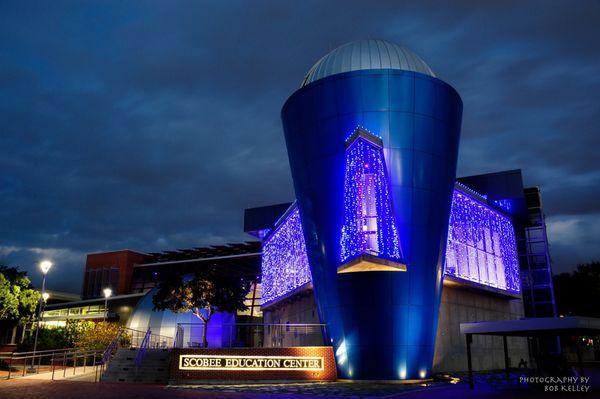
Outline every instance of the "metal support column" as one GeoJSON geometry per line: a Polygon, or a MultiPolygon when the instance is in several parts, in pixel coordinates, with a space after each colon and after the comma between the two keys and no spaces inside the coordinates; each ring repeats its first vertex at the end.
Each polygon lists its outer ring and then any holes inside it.
{"type": "Polygon", "coordinates": [[[474,389],[473,371],[472,368],[471,350],[472,336],[471,334],[466,334],[467,355],[468,367],[469,381],[469,385],[470,389],[474,389]]]}
{"type": "Polygon", "coordinates": [[[506,378],[508,382],[510,379],[509,360],[508,352],[507,337],[506,335],[503,335],[503,340],[504,356],[505,368],[506,378]]]}
{"type": "Polygon", "coordinates": [[[584,376],[584,371],[582,358],[581,345],[581,339],[580,335],[575,337],[576,341],[576,345],[577,355],[578,366],[580,373],[581,376],[584,376]]]}

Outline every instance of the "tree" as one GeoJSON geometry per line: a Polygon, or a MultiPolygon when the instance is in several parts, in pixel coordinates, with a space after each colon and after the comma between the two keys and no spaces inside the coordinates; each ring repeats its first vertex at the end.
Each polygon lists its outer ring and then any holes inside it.
{"type": "Polygon", "coordinates": [[[216,311],[225,312],[234,312],[247,309],[244,301],[250,289],[252,281],[234,273],[227,273],[215,266],[206,266],[197,271],[193,276],[171,276],[160,285],[159,289],[153,298],[154,310],[170,310],[177,313],[190,311],[204,323],[202,342],[204,348],[208,346],[207,335],[208,324],[216,311]]]}
{"type": "Polygon", "coordinates": [[[26,272],[22,272],[13,267],[0,266],[0,323],[7,325],[14,325],[23,323],[32,319],[36,312],[36,308],[40,299],[40,293],[33,288],[30,281],[27,276],[26,272]]]}
{"type": "Polygon", "coordinates": [[[559,315],[572,315],[594,317],[600,317],[600,261],[593,261],[593,262],[578,265],[576,270],[571,273],[562,273],[553,277],[553,281],[556,299],[557,311],[559,315]]]}

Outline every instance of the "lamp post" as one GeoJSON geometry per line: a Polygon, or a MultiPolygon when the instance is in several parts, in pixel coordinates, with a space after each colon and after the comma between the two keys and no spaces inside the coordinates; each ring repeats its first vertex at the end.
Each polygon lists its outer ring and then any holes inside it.
{"type": "Polygon", "coordinates": [[[33,352],[32,361],[32,365],[29,371],[31,372],[35,372],[34,366],[35,362],[35,356],[36,354],[38,337],[40,324],[40,318],[42,310],[43,302],[45,301],[44,296],[47,295],[49,296],[45,291],[46,275],[53,265],[52,261],[44,260],[40,262],[39,266],[42,272],[42,288],[41,290],[42,294],[40,297],[38,304],[38,311],[36,325],[36,330],[35,335],[33,352]]]}
{"type": "Polygon", "coordinates": [[[108,299],[112,294],[112,289],[108,287],[103,290],[103,291],[105,299],[105,305],[104,318],[104,322],[106,322],[108,311],[107,302],[108,304],[108,299]]]}
{"type": "Polygon", "coordinates": [[[44,292],[42,293],[43,305],[41,313],[41,320],[43,323],[43,319],[46,305],[50,295],[48,292],[44,292]]]}

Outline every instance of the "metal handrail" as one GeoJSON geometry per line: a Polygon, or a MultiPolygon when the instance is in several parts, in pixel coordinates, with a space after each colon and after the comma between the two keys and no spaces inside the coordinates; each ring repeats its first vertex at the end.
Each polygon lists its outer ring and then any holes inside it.
{"type": "MultiPolygon", "coordinates": [[[[304,327],[307,326],[311,326],[326,327],[326,324],[312,323],[255,323],[222,323],[222,325],[243,326],[300,326],[304,327]]],[[[204,322],[194,323],[189,322],[187,323],[177,323],[177,325],[185,326],[186,325],[204,325],[204,322]]]]}
{"type": "MultiPolygon", "coordinates": [[[[156,339],[164,342],[164,345],[159,345],[157,344],[153,346],[160,347],[171,347],[174,340],[173,336],[169,336],[158,334],[152,333],[150,339],[148,343],[148,347],[152,347],[152,340],[156,339]]],[[[139,342],[139,337],[141,334],[144,338],[147,332],[147,331],[133,329],[126,327],[122,327],[123,332],[127,332],[134,336],[138,337],[137,342],[141,345],[139,342]]],[[[132,341],[132,347],[135,346],[132,341]]]]}
{"type": "Polygon", "coordinates": [[[115,337],[103,352],[102,361],[101,359],[102,363],[103,364],[107,363],[112,355],[113,351],[117,348],[121,338],[123,331],[124,330],[120,329],[115,337]]]}
{"type": "Polygon", "coordinates": [[[54,374],[57,362],[62,359],[62,365],[66,370],[62,373],[66,373],[67,363],[72,360],[74,369],[73,372],[75,374],[78,362],[78,360],[83,360],[84,372],[88,364],[88,359],[92,357],[94,358],[92,365],[94,365],[96,356],[101,351],[87,350],[79,348],[66,348],[68,349],[51,350],[37,351],[34,355],[33,351],[29,352],[14,352],[9,356],[2,356],[0,359],[4,360],[8,359],[8,373],[6,379],[14,378],[13,370],[15,362],[22,361],[19,365],[22,365],[22,371],[18,372],[21,376],[25,376],[29,372],[39,373],[42,365],[42,360],[45,358],[49,360],[49,364],[52,369],[52,377],[54,380],[54,374]],[[31,358],[31,362],[27,361],[31,358]]]}
{"type": "Polygon", "coordinates": [[[20,355],[39,354],[53,353],[54,352],[68,351],[76,349],[77,348],[64,348],[60,349],[40,350],[35,351],[17,352],[0,352],[0,357],[1,359],[3,354],[14,355],[20,355]]]}
{"type": "Polygon", "coordinates": [[[135,359],[135,364],[138,368],[141,364],[145,355],[146,350],[148,346],[149,341],[152,334],[150,329],[148,329],[145,335],[139,348],[135,359]]]}
{"type": "MultiPolygon", "coordinates": [[[[319,323],[223,323],[220,328],[224,331],[229,330],[229,339],[223,338],[225,340],[221,345],[232,347],[241,345],[244,346],[248,345],[261,347],[265,345],[270,346],[281,346],[288,340],[302,340],[301,342],[308,340],[319,342],[319,344],[326,345],[325,341],[327,334],[327,325],[319,323]],[[249,332],[250,335],[244,334],[249,332]]],[[[184,347],[184,339],[187,337],[186,330],[190,331],[190,340],[192,337],[192,331],[197,328],[204,329],[207,324],[200,322],[178,323],[176,330],[174,347],[184,347]]],[[[187,345],[194,348],[200,344],[197,342],[188,341],[187,345]]]]}
{"type": "Polygon", "coordinates": [[[117,349],[125,333],[140,335],[144,334],[138,354],[139,359],[136,359],[136,363],[140,364],[143,359],[146,349],[151,346],[153,337],[162,341],[156,342],[156,347],[168,345],[173,339],[172,337],[156,334],[152,334],[150,330],[146,331],[137,330],[125,327],[121,327],[106,349],[102,350],[88,350],[80,348],[66,348],[37,351],[17,352],[4,352],[0,353],[0,360],[7,361],[8,365],[8,370],[7,379],[14,378],[13,370],[15,362],[19,362],[19,366],[23,365],[23,370],[17,372],[24,376],[28,370],[27,365],[29,369],[39,373],[42,363],[48,361],[52,369],[52,379],[54,379],[55,370],[57,366],[61,366],[65,369],[62,374],[66,376],[66,369],[68,364],[72,362],[74,375],[79,361],[83,360],[84,373],[88,366],[89,360],[93,360],[91,366],[96,367],[95,371],[96,375],[95,379],[98,380],[98,375],[103,373],[116,349],[117,349]]]}
{"type": "Polygon", "coordinates": [[[62,358],[55,359],[54,355],[51,361],[52,369],[52,375],[51,379],[55,380],[55,372],[57,363],[62,361],[63,378],[66,378],[66,374],[68,366],[68,362],[72,360],[73,368],[73,375],[76,375],[78,364],[78,359],[83,360],[83,373],[85,373],[88,361],[88,358],[92,358],[91,366],[95,368],[95,380],[97,380],[98,372],[98,367],[103,367],[102,363],[95,361],[99,358],[103,351],[101,350],[79,350],[81,351],[65,352],[62,358]]]}

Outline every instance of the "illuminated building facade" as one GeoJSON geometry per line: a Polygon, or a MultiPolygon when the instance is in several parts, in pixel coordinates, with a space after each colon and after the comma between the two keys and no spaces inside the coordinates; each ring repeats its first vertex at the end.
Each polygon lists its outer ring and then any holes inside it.
{"type": "MultiPolygon", "coordinates": [[[[469,284],[475,287],[479,285],[488,290],[500,292],[513,297],[520,295],[521,287],[515,233],[512,220],[501,208],[488,205],[483,197],[458,182],[454,191],[449,222],[445,261],[444,278],[469,284]]],[[[277,224],[274,231],[265,238],[263,244],[262,271],[262,304],[266,305],[305,288],[312,282],[297,204],[293,203],[277,224]]]]}
{"type": "MultiPolygon", "coordinates": [[[[466,366],[464,339],[457,326],[462,322],[485,320],[520,318],[524,317],[515,233],[513,218],[501,207],[463,184],[456,183],[454,190],[449,222],[445,261],[444,286],[437,330],[433,371],[464,371],[466,366]]],[[[315,314],[316,306],[307,256],[301,245],[303,241],[299,239],[303,234],[296,203],[292,203],[287,210],[274,225],[271,233],[265,234],[261,269],[263,292],[262,304],[265,323],[319,323],[320,319],[315,314]],[[285,232],[286,240],[282,240],[279,232],[285,232]]],[[[492,340],[483,348],[475,348],[473,354],[481,368],[494,369],[501,368],[504,360],[501,339],[492,340]]],[[[529,353],[526,340],[511,339],[512,357],[528,359],[529,353]]],[[[356,304],[369,303],[369,299],[360,295],[372,295],[363,291],[356,298],[356,304]]],[[[322,341],[315,339],[312,345],[321,345],[322,341]]]]}
{"type": "Polygon", "coordinates": [[[521,291],[515,233],[512,221],[509,216],[487,205],[485,199],[458,183],[459,189],[454,190],[449,227],[445,266],[445,275],[458,278],[517,294],[521,291]]]}
{"type": "Polygon", "coordinates": [[[263,243],[263,253],[261,261],[262,278],[261,283],[263,304],[277,299],[302,287],[311,282],[311,277],[299,212],[296,206],[292,206],[282,218],[281,222],[263,243]]]}
{"type": "MultiPolygon", "coordinates": [[[[455,179],[461,121],[462,103],[455,89],[439,79],[417,55],[401,47],[384,41],[370,40],[347,44],[326,55],[310,69],[301,86],[283,105],[282,118],[296,197],[296,202],[246,210],[244,230],[262,241],[149,253],[125,250],[87,256],[83,294],[85,300],[51,308],[63,322],[62,312],[68,307],[67,318],[97,318],[107,312],[109,318],[144,331],[147,327],[169,336],[182,319],[191,316],[152,311],[152,290],[170,273],[188,274],[211,263],[224,273],[236,272],[253,279],[247,311],[224,315],[212,326],[212,333],[229,339],[210,339],[216,345],[232,341],[231,332],[237,323],[294,324],[326,324],[326,328],[307,338],[315,345],[333,345],[340,378],[383,380],[426,378],[436,371],[465,371],[464,338],[458,327],[461,322],[553,315],[554,307],[549,254],[539,190],[523,188],[520,170],[455,179]],[[99,291],[109,285],[117,295],[109,300],[106,310],[99,291]]],[[[502,340],[491,339],[483,348],[472,347],[480,370],[503,368],[502,340]]],[[[260,346],[290,346],[303,344],[291,333],[290,341],[271,343],[266,332],[260,346]]],[[[529,359],[525,340],[512,357],[529,359]]]]}
{"type": "Polygon", "coordinates": [[[328,325],[328,338],[338,355],[338,371],[341,378],[372,379],[422,378],[430,375],[434,349],[451,201],[455,178],[462,109],[461,99],[452,87],[436,77],[424,61],[408,50],[386,41],[366,40],[341,46],[319,60],[306,76],[300,89],[293,93],[283,106],[282,117],[295,192],[302,223],[317,305],[321,320],[328,325]],[[377,151],[371,146],[370,155],[385,173],[364,175],[356,193],[360,197],[360,187],[377,189],[373,199],[382,198],[380,204],[361,203],[365,214],[373,213],[372,226],[353,224],[352,219],[361,217],[352,206],[352,190],[345,177],[348,156],[352,157],[352,148],[347,141],[349,135],[356,134],[358,126],[378,138],[377,151]],[[357,243],[343,238],[355,228],[372,228],[382,229],[371,242],[363,233],[357,243]],[[371,251],[363,251],[370,243],[382,246],[371,251]],[[362,255],[351,265],[347,264],[359,251],[362,255]],[[357,303],[356,297],[370,298],[368,302],[357,303]]]}

